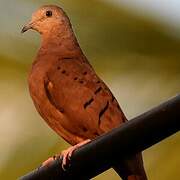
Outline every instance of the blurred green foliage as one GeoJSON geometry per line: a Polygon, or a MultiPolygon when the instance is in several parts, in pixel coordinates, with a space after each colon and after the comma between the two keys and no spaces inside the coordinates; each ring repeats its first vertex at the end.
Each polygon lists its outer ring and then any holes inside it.
{"type": "MultiPolygon", "coordinates": [[[[22,36],[20,33],[21,28],[30,18],[33,11],[43,4],[57,4],[63,7],[70,17],[81,46],[98,73],[107,83],[112,90],[119,101],[127,117],[131,118],[147,110],[155,105],[179,92],[180,86],[180,40],[171,36],[164,31],[165,27],[152,20],[142,16],[136,16],[128,10],[120,7],[96,0],[86,1],[80,0],[42,1],[27,1],[17,0],[11,1],[0,0],[0,21],[1,25],[0,32],[0,81],[1,79],[0,90],[1,123],[0,130],[0,179],[8,180],[15,179],[38,166],[42,161],[69,146],[51,130],[40,117],[36,111],[29,96],[26,80],[30,66],[39,46],[40,40],[39,36],[32,31],[22,36]]],[[[144,152],[144,160],[147,173],[150,180],[161,180],[178,179],[180,175],[178,167],[180,166],[180,135],[176,134],[144,152]]],[[[104,179],[120,179],[111,169],[96,178],[97,180],[104,179]]]]}

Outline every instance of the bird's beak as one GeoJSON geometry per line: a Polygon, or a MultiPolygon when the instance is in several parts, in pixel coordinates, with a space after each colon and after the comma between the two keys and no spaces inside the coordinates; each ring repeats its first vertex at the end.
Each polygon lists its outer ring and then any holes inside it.
{"type": "Polygon", "coordinates": [[[28,30],[33,28],[33,22],[31,22],[29,23],[22,28],[21,33],[23,33],[27,31],[28,31],[28,30]]]}

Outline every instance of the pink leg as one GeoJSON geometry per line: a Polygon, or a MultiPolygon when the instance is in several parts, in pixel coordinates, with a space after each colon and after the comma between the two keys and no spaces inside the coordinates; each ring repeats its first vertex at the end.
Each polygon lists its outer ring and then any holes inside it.
{"type": "Polygon", "coordinates": [[[70,159],[74,151],[80,147],[90,142],[92,140],[88,139],[86,140],[81,142],[73,146],[72,146],[69,148],[63,151],[62,151],[61,155],[63,156],[63,160],[62,165],[63,170],[66,170],[65,167],[68,163],[68,162],[70,159]]]}
{"type": "Polygon", "coordinates": [[[47,159],[47,160],[42,163],[42,168],[44,166],[48,166],[55,160],[55,156],[53,157],[51,157],[47,159]]]}
{"type": "MultiPolygon", "coordinates": [[[[63,171],[64,170],[66,170],[65,167],[68,163],[69,162],[72,155],[75,150],[84,145],[90,142],[92,140],[88,139],[86,140],[81,142],[75,145],[70,147],[67,149],[63,151],[62,150],[60,157],[61,155],[63,159],[62,164],[63,171]]],[[[42,166],[47,166],[51,164],[56,158],[56,157],[60,155],[56,155],[56,156],[48,158],[47,160],[42,163],[42,166]]]]}

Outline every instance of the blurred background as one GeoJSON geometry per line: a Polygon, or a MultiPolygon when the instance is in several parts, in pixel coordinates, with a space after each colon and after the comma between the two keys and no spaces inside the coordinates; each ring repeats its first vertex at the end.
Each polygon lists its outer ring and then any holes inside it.
{"type": "MultiPolygon", "coordinates": [[[[28,22],[31,16],[32,12],[42,5],[47,4],[57,4],[64,8],[70,17],[73,26],[82,48],[97,72],[109,86],[117,98],[120,103],[122,108],[129,119],[138,115],[158,104],[179,93],[180,87],[180,1],[176,0],[96,0],[85,1],[83,0],[63,0],[59,1],[51,0],[46,1],[44,0],[35,1],[31,0],[0,0],[0,91],[0,171],[0,179],[5,180],[13,180],[39,166],[42,161],[68,147],[69,145],[52,131],[41,118],[36,111],[29,95],[27,83],[27,77],[31,64],[40,44],[40,36],[34,32],[29,32],[23,35],[20,34],[22,26],[28,22]]],[[[178,133],[143,152],[145,166],[149,180],[172,180],[180,179],[180,134],[178,133]]],[[[112,169],[94,178],[96,180],[120,179],[112,169]]]]}

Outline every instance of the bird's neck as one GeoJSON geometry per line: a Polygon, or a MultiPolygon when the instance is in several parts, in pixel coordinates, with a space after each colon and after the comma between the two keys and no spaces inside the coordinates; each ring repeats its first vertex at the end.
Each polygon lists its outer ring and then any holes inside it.
{"type": "Polygon", "coordinates": [[[39,53],[44,54],[48,53],[49,54],[56,54],[61,57],[66,56],[78,56],[83,55],[82,51],[79,45],[72,29],[70,26],[62,26],[60,27],[55,27],[49,32],[42,34],[42,42],[41,47],[39,53]]]}

